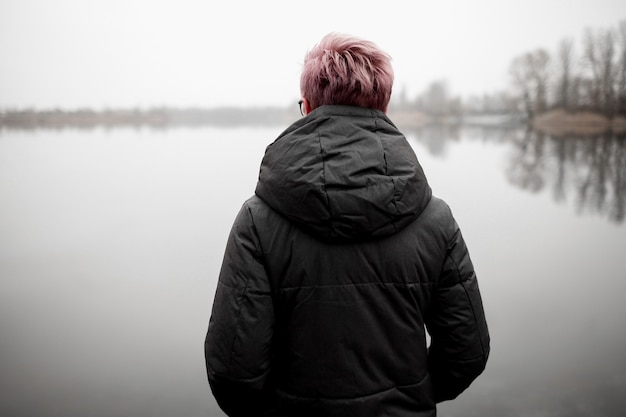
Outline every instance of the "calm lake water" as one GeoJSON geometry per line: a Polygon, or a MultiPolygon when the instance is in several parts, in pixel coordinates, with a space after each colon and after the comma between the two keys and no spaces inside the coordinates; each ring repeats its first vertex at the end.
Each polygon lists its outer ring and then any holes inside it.
{"type": "MultiPolygon", "coordinates": [[[[226,128],[0,131],[0,414],[8,416],[222,416],[210,393],[204,370],[203,343],[227,234],[241,203],[253,193],[263,150],[284,128],[226,128]]],[[[440,416],[626,416],[626,221],[626,140],[610,137],[591,139],[552,139],[519,131],[457,130],[406,131],[435,192],[450,204],[463,231],[478,274],[492,337],[492,355],[486,371],[466,393],[440,407],[440,416]]]]}

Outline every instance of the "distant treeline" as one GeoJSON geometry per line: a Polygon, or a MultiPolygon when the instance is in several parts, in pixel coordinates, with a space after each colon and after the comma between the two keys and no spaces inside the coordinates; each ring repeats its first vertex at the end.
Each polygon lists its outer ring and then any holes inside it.
{"type": "Polygon", "coordinates": [[[561,40],[554,55],[543,49],[524,53],[516,57],[510,64],[511,87],[506,91],[488,93],[464,99],[450,95],[445,81],[435,81],[414,98],[407,97],[405,92],[401,91],[396,105],[411,108],[435,117],[480,114],[523,114],[529,119],[558,108],[570,112],[591,112],[603,115],[609,118],[626,115],[626,21],[621,21],[616,28],[593,30],[587,28],[583,35],[581,50],[577,54],[572,39],[561,40]]]}
{"type": "MultiPolygon", "coordinates": [[[[571,118],[555,117],[553,110],[558,109],[575,118],[578,125],[594,119],[587,115],[593,113],[604,118],[598,123],[602,129],[614,125],[616,120],[623,126],[626,115],[626,19],[615,28],[585,31],[580,52],[575,54],[574,42],[569,38],[561,41],[554,56],[544,49],[527,52],[515,58],[510,65],[511,88],[506,91],[488,93],[464,99],[450,94],[445,81],[435,81],[415,97],[409,98],[404,90],[394,93],[389,112],[407,125],[476,123],[481,124],[509,124],[527,121],[534,123],[538,116],[550,114],[550,124],[571,124],[571,118]]],[[[162,107],[143,110],[139,109],[106,110],[98,111],[87,109],[71,110],[0,109],[0,128],[59,128],[71,127],[84,128],[122,126],[150,126],[155,128],[214,125],[221,126],[260,126],[285,125],[300,117],[295,103],[288,107],[216,108],[180,108],[162,107]]]]}
{"type": "Polygon", "coordinates": [[[97,127],[118,127],[122,126],[133,127],[146,126],[156,128],[160,128],[180,126],[204,126],[211,125],[224,126],[269,125],[283,124],[287,121],[295,118],[294,110],[290,111],[286,108],[276,107],[241,108],[229,107],[209,109],[197,108],[176,108],[160,107],[143,110],[139,109],[121,109],[96,111],[88,109],[70,110],[55,109],[51,110],[39,110],[31,109],[0,111],[0,127],[23,129],[28,128],[41,128],[60,129],[69,127],[90,129],[97,127]]]}
{"type": "Polygon", "coordinates": [[[580,52],[576,52],[574,42],[570,39],[565,39],[560,42],[554,55],[543,49],[528,52],[515,58],[510,67],[510,72],[523,110],[532,117],[554,108],[559,108],[571,111],[590,110],[611,117],[619,115],[626,115],[626,20],[619,23],[616,28],[594,30],[588,29],[584,32],[580,52]]]}
{"type": "MultiPolygon", "coordinates": [[[[262,107],[242,108],[234,107],[212,108],[172,108],[164,107],[144,109],[121,109],[96,111],[88,109],[70,110],[57,109],[47,110],[25,109],[0,111],[0,129],[62,129],[66,128],[89,129],[100,127],[108,128],[121,127],[145,127],[160,129],[185,126],[190,127],[215,126],[231,127],[244,126],[287,126],[301,116],[295,103],[292,107],[262,107]]],[[[441,116],[415,109],[410,106],[402,106],[395,103],[390,108],[389,117],[401,127],[415,127],[433,124],[461,124],[510,126],[523,120],[522,115],[506,114],[488,114],[484,117],[475,114],[465,116],[461,113],[441,116]]]]}

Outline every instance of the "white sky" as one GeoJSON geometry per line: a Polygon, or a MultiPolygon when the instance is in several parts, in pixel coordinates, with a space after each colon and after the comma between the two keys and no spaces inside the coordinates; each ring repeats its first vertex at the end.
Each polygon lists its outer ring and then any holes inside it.
{"type": "Polygon", "coordinates": [[[626,0],[430,0],[426,1],[316,0],[311,1],[225,0],[0,0],[0,108],[31,107],[41,108],[114,107],[255,105],[290,105],[299,99],[299,74],[304,53],[329,31],[349,33],[372,40],[392,55],[396,78],[395,93],[405,87],[411,98],[434,80],[446,80],[452,93],[464,95],[492,92],[508,85],[508,67],[515,56],[541,47],[553,52],[562,39],[572,38],[579,49],[585,28],[610,29],[626,18],[626,0]]]}

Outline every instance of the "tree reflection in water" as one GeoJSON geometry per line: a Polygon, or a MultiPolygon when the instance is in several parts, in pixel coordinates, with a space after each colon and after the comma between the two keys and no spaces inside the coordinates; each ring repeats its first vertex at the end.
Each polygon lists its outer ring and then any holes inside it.
{"type": "Polygon", "coordinates": [[[587,137],[570,135],[558,136],[527,129],[511,136],[513,152],[507,172],[508,178],[514,185],[533,192],[541,191],[547,187],[551,187],[555,201],[560,202],[566,201],[572,195],[579,213],[596,212],[616,223],[622,223],[626,215],[626,133],[617,134],[610,132],[587,137]]]}

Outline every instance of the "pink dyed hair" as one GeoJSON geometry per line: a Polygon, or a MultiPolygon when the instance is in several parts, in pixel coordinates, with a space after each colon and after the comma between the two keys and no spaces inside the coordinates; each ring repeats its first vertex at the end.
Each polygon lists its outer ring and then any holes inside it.
{"type": "Polygon", "coordinates": [[[322,38],[320,42],[306,53],[300,83],[301,95],[308,100],[312,109],[326,104],[349,105],[376,109],[385,112],[391,96],[394,77],[391,61],[391,57],[372,42],[352,36],[335,33],[330,33],[322,38]]]}

